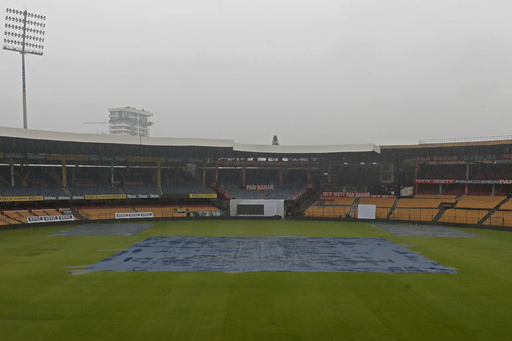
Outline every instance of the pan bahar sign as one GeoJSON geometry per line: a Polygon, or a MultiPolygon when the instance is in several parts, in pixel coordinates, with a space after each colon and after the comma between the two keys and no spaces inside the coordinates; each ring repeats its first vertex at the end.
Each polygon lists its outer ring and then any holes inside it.
{"type": "Polygon", "coordinates": [[[269,185],[246,185],[246,190],[262,191],[267,190],[274,190],[275,188],[276,187],[272,184],[267,184],[269,185]]]}
{"type": "Polygon", "coordinates": [[[328,198],[367,198],[371,197],[371,193],[369,192],[323,192],[321,197],[328,198]]]}
{"type": "Polygon", "coordinates": [[[369,192],[323,192],[322,195],[323,198],[395,198],[395,196],[393,195],[376,195],[372,194],[369,192]]]}

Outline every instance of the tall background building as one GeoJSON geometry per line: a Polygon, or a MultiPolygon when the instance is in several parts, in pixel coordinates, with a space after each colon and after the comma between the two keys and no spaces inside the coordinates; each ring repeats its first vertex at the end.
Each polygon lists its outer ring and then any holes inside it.
{"type": "Polygon", "coordinates": [[[143,136],[149,136],[149,127],[154,123],[149,120],[154,114],[143,109],[138,109],[130,107],[123,107],[121,108],[114,108],[108,109],[109,113],[109,134],[116,135],[143,136]]]}

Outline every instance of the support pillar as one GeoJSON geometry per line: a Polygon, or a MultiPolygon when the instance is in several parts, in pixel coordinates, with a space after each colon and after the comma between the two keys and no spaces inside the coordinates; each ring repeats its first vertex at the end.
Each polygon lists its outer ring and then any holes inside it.
{"type": "MultiPolygon", "coordinates": [[[[419,162],[417,160],[415,164],[414,179],[416,180],[418,177],[419,166],[419,162]]],[[[419,186],[416,182],[415,187],[415,194],[418,194],[419,186]]]]}
{"type": "Polygon", "coordinates": [[[66,161],[64,160],[62,160],[62,186],[63,188],[67,188],[67,178],[66,161]]]}
{"type": "Polygon", "coordinates": [[[219,186],[219,167],[217,163],[216,162],[215,171],[215,187],[218,188],[219,186]]]}
{"type": "Polygon", "coordinates": [[[206,160],[203,160],[203,176],[202,183],[203,187],[206,187],[206,160]]]}
{"type": "Polygon", "coordinates": [[[307,183],[309,186],[311,178],[311,172],[310,165],[308,162],[307,175],[307,183]]]}
{"type": "Polygon", "coordinates": [[[10,177],[11,187],[14,187],[15,185],[15,179],[14,166],[13,159],[10,159],[10,177]]]}
{"type": "Polygon", "coordinates": [[[159,161],[157,161],[157,186],[160,190],[161,186],[161,162],[159,161]]]}
{"type": "MultiPolygon", "coordinates": [[[[465,179],[468,180],[469,180],[470,172],[470,162],[468,161],[466,161],[466,175],[465,179]]],[[[469,184],[465,184],[465,188],[464,192],[466,195],[469,194],[469,184]]]]}
{"type": "Polygon", "coordinates": [[[111,187],[114,187],[115,178],[114,175],[114,163],[112,160],[111,165],[111,173],[110,175],[111,179],[110,183],[111,181],[111,187]]]}

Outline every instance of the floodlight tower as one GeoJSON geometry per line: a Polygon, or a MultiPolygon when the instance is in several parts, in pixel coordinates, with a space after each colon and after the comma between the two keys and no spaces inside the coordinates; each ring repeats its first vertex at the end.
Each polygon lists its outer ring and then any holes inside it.
{"type": "Polygon", "coordinates": [[[20,52],[22,56],[22,75],[23,97],[23,127],[27,130],[26,86],[25,73],[25,54],[43,55],[45,27],[45,16],[40,15],[28,12],[24,9],[23,11],[7,8],[6,12],[5,35],[3,49],[13,51],[20,52]]]}

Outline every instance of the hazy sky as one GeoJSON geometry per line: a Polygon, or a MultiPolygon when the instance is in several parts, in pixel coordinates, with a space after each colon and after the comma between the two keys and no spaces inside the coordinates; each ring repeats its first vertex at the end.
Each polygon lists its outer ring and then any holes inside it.
{"type": "MultiPolygon", "coordinates": [[[[85,125],[85,121],[108,121],[108,108],[122,106],[143,108],[154,113],[151,137],[227,138],[240,143],[270,144],[275,134],[283,145],[365,143],[388,144],[416,143],[421,139],[512,135],[512,1],[508,0],[309,0],[174,0],[160,1],[107,0],[0,0],[0,21],[4,29],[6,7],[25,10],[47,16],[44,56],[27,55],[28,128],[87,133],[107,133],[108,125],[85,125]]],[[[0,126],[22,128],[21,55],[3,49],[0,54],[0,126]]]]}

